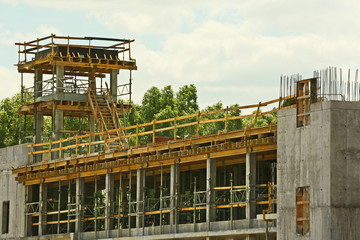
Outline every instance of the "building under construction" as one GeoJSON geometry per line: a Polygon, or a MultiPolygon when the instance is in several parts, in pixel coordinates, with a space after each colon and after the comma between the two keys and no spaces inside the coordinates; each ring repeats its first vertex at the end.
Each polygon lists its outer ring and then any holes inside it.
{"type": "Polygon", "coordinates": [[[131,45],[134,40],[90,37],[51,36],[17,44],[19,48],[18,70],[21,76],[22,107],[18,110],[22,120],[19,135],[28,142],[16,146],[0,149],[0,222],[2,239],[246,239],[360,239],[360,98],[358,72],[353,79],[350,73],[334,68],[314,72],[312,78],[304,79],[298,75],[281,77],[279,98],[270,101],[155,121],[128,126],[127,116],[131,110],[132,72],[137,70],[136,60],[131,56],[131,45]],[[222,122],[224,129],[209,135],[199,135],[200,126],[222,122]],[[277,123],[262,127],[256,127],[257,118],[277,113],[277,123]],[[228,128],[233,122],[244,118],[251,119],[250,124],[240,129],[228,128]],[[26,120],[33,116],[34,130],[30,139],[26,131],[26,120]],[[34,80],[30,87],[25,87],[23,74],[33,74],[34,80]],[[51,132],[44,131],[44,119],[51,119],[51,132]],[[189,128],[192,134],[180,139],[178,132],[189,128]],[[240,110],[254,112],[246,115],[231,114],[240,110]],[[130,74],[126,81],[119,79],[120,74],[130,74]],[[208,117],[222,112],[222,118],[208,117]]]}

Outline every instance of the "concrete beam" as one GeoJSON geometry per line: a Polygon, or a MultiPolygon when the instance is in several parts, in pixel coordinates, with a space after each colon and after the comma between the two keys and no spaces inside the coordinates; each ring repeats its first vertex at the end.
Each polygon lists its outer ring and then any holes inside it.
{"type": "Polygon", "coordinates": [[[256,194],[255,190],[256,182],[256,154],[252,153],[247,153],[246,156],[246,186],[247,190],[246,199],[247,204],[246,205],[246,219],[250,220],[248,219],[256,218],[256,194]]]}
{"type": "Polygon", "coordinates": [[[111,237],[110,236],[110,230],[112,229],[113,225],[112,210],[111,204],[113,200],[114,192],[114,179],[113,174],[109,173],[107,173],[105,177],[105,189],[106,199],[105,218],[105,233],[107,238],[111,237]]]}
{"type": "Polygon", "coordinates": [[[215,192],[213,189],[216,185],[216,159],[212,159],[208,158],[206,162],[206,180],[207,178],[206,185],[207,194],[206,213],[206,218],[208,232],[210,229],[210,223],[216,221],[216,205],[215,192]]]}

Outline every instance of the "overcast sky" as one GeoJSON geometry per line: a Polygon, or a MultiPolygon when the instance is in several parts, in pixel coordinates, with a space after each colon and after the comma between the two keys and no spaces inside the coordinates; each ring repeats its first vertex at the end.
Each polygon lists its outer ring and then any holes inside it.
{"type": "Polygon", "coordinates": [[[221,101],[226,105],[237,103],[241,105],[278,98],[279,92],[279,79],[281,74],[289,74],[299,73],[306,77],[311,77],[313,70],[331,66],[357,68],[360,57],[360,1],[343,1],[293,1],[289,0],[273,1],[266,0],[202,1],[172,1],[160,0],[156,1],[82,0],[69,1],[65,0],[0,0],[0,98],[11,96],[20,89],[20,77],[14,65],[17,61],[17,48],[13,43],[28,41],[52,34],[76,36],[96,36],[135,39],[132,56],[137,59],[138,70],[133,75],[133,90],[135,102],[139,103],[144,92],[152,86],[162,87],[171,84],[176,92],[179,86],[194,83],[198,90],[199,103],[202,107],[221,101]]]}

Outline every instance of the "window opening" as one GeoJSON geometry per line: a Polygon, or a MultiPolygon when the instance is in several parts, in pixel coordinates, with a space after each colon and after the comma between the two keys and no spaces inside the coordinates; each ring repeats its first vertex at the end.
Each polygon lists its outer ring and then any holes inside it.
{"type": "Polygon", "coordinates": [[[309,231],[309,193],[307,187],[299,187],[301,188],[297,188],[296,201],[297,210],[296,219],[297,233],[302,235],[306,235],[309,231]]]}

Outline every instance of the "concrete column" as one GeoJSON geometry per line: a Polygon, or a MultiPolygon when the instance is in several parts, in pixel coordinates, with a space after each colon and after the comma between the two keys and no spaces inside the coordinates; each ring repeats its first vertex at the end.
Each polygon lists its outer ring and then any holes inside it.
{"type": "Polygon", "coordinates": [[[56,93],[64,93],[64,66],[57,65],[56,68],[56,93]]]}
{"type": "Polygon", "coordinates": [[[94,92],[92,93],[96,94],[96,85],[95,70],[94,68],[91,68],[89,72],[89,88],[94,92]]]}
{"type": "Polygon", "coordinates": [[[256,240],[257,239],[256,235],[247,235],[245,238],[245,240],[256,240]]]}
{"type": "Polygon", "coordinates": [[[77,178],[76,181],[76,212],[75,229],[75,233],[79,234],[82,230],[83,225],[82,222],[83,211],[82,210],[82,206],[84,198],[84,179],[82,178],[77,178]]]}
{"type": "MultiPolygon", "coordinates": [[[[91,68],[89,72],[89,91],[92,90],[92,93],[96,95],[96,86],[95,69],[93,68],[91,68]]],[[[89,115],[88,118],[88,127],[90,132],[95,132],[95,116],[93,115],[89,115]]],[[[91,146],[90,151],[91,153],[95,152],[95,145],[91,146]]],[[[95,137],[93,137],[92,136],[91,141],[95,141],[95,137]]]]}
{"type": "Polygon", "coordinates": [[[90,132],[95,132],[95,116],[93,115],[89,115],[88,118],[88,128],[90,132]]]}
{"type": "Polygon", "coordinates": [[[136,228],[141,228],[143,225],[143,214],[144,208],[143,210],[144,204],[143,205],[144,191],[144,187],[145,173],[145,169],[143,168],[137,170],[137,181],[136,185],[137,187],[136,192],[137,208],[136,206],[137,211],[136,220],[136,228]]]}
{"type": "MultiPolygon", "coordinates": [[[[43,123],[43,112],[41,111],[36,110],[34,116],[34,129],[35,143],[37,144],[42,142],[43,123]]],[[[42,160],[42,154],[36,154],[35,157],[35,162],[41,162],[42,160]]],[[[42,147],[36,147],[36,149],[34,150],[38,151],[42,150],[42,147]]]]}
{"type": "Polygon", "coordinates": [[[46,183],[40,183],[39,190],[39,226],[38,230],[39,236],[46,235],[46,218],[47,200],[47,187],[46,183]]]}
{"type": "MultiPolygon", "coordinates": [[[[40,110],[39,112],[36,108],[34,116],[34,131],[35,143],[41,143],[41,138],[43,130],[43,114],[40,110]]],[[[37,102],[37,98],[42,96],[42,88],[43,74],[41,69],[35,69],[34,84],[34,98],[37,102]]],[[[37,154],[36,156],[35,154],[35,162],[41,162],[42,160],[42,156],[41,154],[37,154]]],[[[40,147],[38,147],[34,150],[39,151],[43,149],[40,147]]]]}
{"type": "MultiPolygon", "coordinates": [[[[55,115],[53,115],[53,119],[54,123],[53,122],[54,129],[54,133],[55,137],[54,139],[55,141],[61,139],[59,138],[63,138],[63,133],[62,133],[59,131],[64,129],[64,121],[63,110],[60,110],[56,108],[56,104],[55,106],[55,115]]],[[[55,151],[57,152],[53,152],[52,157],[54,159],[58,159],[59,157],[59,151],[55,151]]],[[[58,148],[60,144],[56,144],[55,143],[54,148],[58,148]]]]}
{"type": "MultiPolygon", "coordinates": [[[[25,215],[25,236],[31,236],[32,228],[32,216],[30,215],[25,215]]],[[[35,185],[30,185],[32,186],[25,186],[25,203],[29,203],[33,202],[33,186],[35,185]]]]}
{"type": "Polygon", "coordinates": [[[114,69],[113,68],[110,72],[110,93],[115,103],[116,101],[117,103],[117,81],[118,83],[117,79],[119,71],[120,70],[114,69]]]}
{"type": "MultiPolygon", "coordinates": [[[[55,140],[57,140],[61,138],[62,137],[62,133],[59,133],[59,130],[63,130],[63,110],[55,109],[55,140]]],[[[63,93],[64,91],[63,87],[64,87],[63,81],[64,75],[64,66],[56,66],[56,93],[63,93]]]]}
{"type": "Polygon", "coordinates": [[[34,84],[34,94],[35,102],[37,98],[42,96],[42,87],[43,77],[43,73],[41,69],[35,69],[34,84]]]}
{"type": "MultiPolygon", "coordinates": [[[[95,132],[95,116],[93,115],[89,115],[88,118],[88,128],[90,132],[95,132]]],[[[91,153],[95,152],[95,145],[92,145],[90,151],[91,153]]],[[[93,137],[92,136],[91,141],[95,141],[95,137],[93,137]]]]}
{"type": "Polygon", "coordinates": [[[215,193],[213,189],[216,185],[216,159],[212,159],[210,158],[206,160],[206,180],[207,178],[206,185],[207,194],[206,215],[206,219],[208,230],[210,230],[210,223],[216,221],[216,208],[215,193]]]}
{"type": "Polygon", "coordinates": [[[256,180],[256,154],[252,153],[247,153],[246,156],[246,186],[247,190],[246,199],[247,204],[246,205],[246,219],[256,218],[256,196],[255,192],[256,180]]]}
{"type": "Polygon", "coordinates": [[[35,130],[35,143],[41,143],[41,138],[43,130],[43,112],[39,111],[36,111],[35,114],[34,128],[35,130]]]}
{"type": "Polygon", "coordinates": [[[109,238],[110,236],[110,230],[112,229],[113,225],[113,219],[111,218],[112,214],[112,204],[114,193],[114,180],[113,175],[112,173],[108,173],[106,174],[105,185],[106,202],[105,217],[105,229],[106,237],[109,238]]]}
{"type": "MultiPolygon", "coordinates": [[[[53,116],[53,127],[54,127],[53,131],[55,136],[54,140],[58,140],[63,137],[63,134],[59,131],[64,129],[64,123],[63,110],[61,110],[57,109],[56,105],[52,105],[55,109],[53,116]]],[[[63,81],[64,75],[64,66],[56,66],[56,94],[62,94],[64,91],[63,87],[64,87],[63,81]]],[[[59,158],[59,152],[54,152],[52,156],[53,160],[59,158]]],[[[57,144],[53,147],[57,148],[60,146],[57,144]]]]}
{"type": "Polygon", "coordinates": [[[64,129],[64,119],[63,110],[56,109],[55,112],[55,140],[58,140],[63,137],[63,133],[62,133],[59,131],[64,129]]]}
{"type": "Polygon", "coordinates": [[[171,210],[170,215],[170,225],[172,225],[176,233],[176,226],[178,223],[178,216],[177,212],[178,200],[178,190],[180,173],[179,172],[179,168],[178,164],[172,164],[170,170],[170,194],[171,198],[170,205],[171,210]]]}

